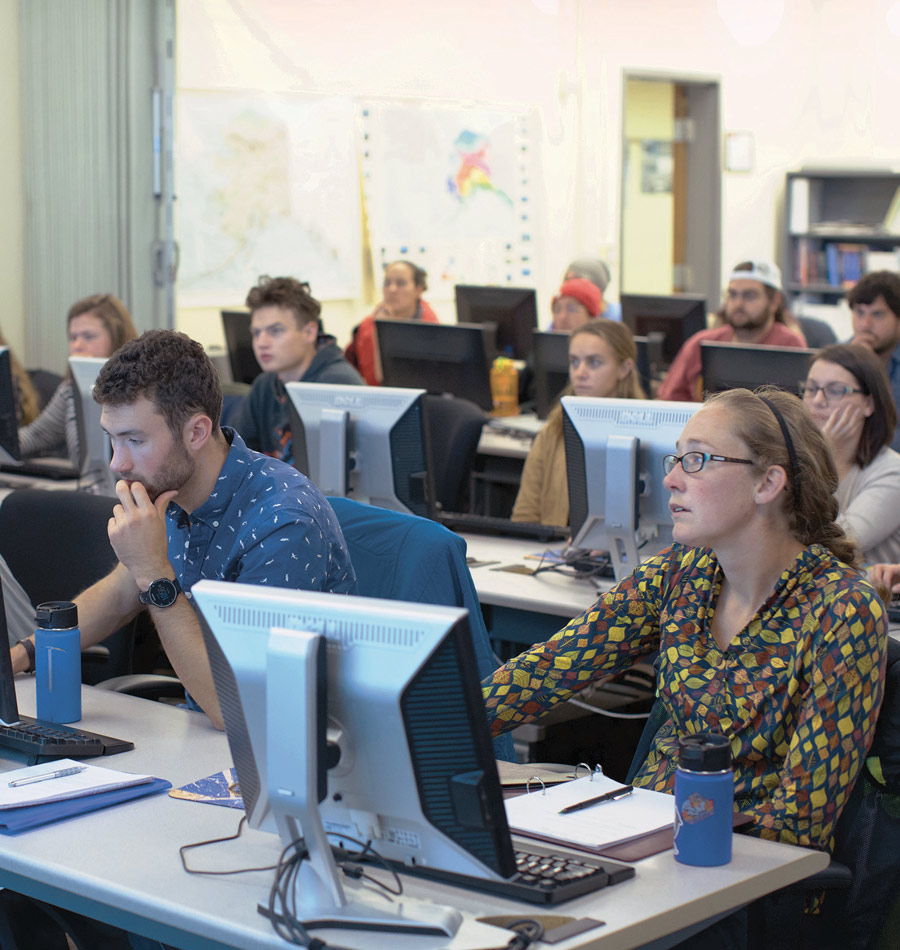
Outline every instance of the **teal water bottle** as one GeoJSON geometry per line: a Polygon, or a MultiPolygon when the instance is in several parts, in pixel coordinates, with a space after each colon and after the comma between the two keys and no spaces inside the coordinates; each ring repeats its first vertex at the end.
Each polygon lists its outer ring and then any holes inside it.
{"type": "Polygon", "coordinates": [[[36,692],[36,710],[38,719],[58,723],[71,723],[81,720],[81,639],[77,616],[77,606],[71,602],[45,602],[36,608],[35,654],[36,692]]]}
{"type": "Polygon", "coordinates": [[[716,866],[730,863],[732,851],[734,783],[730,742],[724,735],[711,733],[702,733],[682,738],[679,743],[679,762],[675,776],[675,827],[674,850],[676,860],[684,864],[699,866],[716,866]]]}

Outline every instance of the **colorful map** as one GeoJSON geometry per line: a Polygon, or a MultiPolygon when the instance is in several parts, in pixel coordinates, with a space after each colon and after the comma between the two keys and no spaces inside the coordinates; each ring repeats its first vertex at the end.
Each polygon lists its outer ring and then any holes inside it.
{"type": "Polygon", "coordinates": [[[459,156],[459,167],[455,175],[448,180],[449,189],[461,202],[465,202],[475,190],[480,189],[493,193],[511,206],[513,201],[503,190],[497,187],[492,179],[489,161],[490,143],[486,136],[466,130],[459,134],[454,143],[459,156]]]}

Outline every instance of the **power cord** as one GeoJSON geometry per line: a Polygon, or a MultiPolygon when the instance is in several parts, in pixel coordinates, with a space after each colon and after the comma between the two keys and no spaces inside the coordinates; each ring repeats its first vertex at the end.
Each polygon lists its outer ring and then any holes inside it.
{"type": "Polygon", "coordinates": [[[246,814],[240,820],[236,832],[232,835],[214,839],[210,839],[181,846],[179,852],[183,867],[186,872],[192,874],[214,876],[222,876],[260,871],[276,870],[276,865],[225,870],[207,870],[195,869],[188,866],[186,855],[190,850],[224,842],[236,840],[240,837],[246,824],[246,814]]]}

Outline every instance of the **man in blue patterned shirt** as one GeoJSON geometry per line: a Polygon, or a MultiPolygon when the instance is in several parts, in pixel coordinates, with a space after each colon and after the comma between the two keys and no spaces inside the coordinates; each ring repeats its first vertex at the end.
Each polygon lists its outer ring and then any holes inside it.
{"type": "MultiPolygon", "coordinates": [[[[191,586],[202,578],[340,593],[355,593],[356,579],[339,525],[327,500],[306,477],[282,462],[249,450],[233,430],[219,426],[222,397],[217,373],[200,345],[182,333],[153,329],[120,349],[101,369],[93,394],[102,407],[101,424],[112,440],[111,470],[121,477],[115,489],[119,500],[109,524],[109,539],[120,562],[112,572],[77,598],[83,647],[97,643],[147,606],[173,668],[192,698],[219,729],[223,726],[198,618],[191,603],[191,586]]],[[[29,669],[29,650],[20,644],[12,649],[14,671],[29,669]]]]}

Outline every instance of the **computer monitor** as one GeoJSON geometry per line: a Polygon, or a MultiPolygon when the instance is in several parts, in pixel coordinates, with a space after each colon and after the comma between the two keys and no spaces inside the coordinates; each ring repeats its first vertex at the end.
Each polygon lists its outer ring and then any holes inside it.
{"type": "Polygon", "coordinates": [[[773,385],[800,395],[800,385],[806,378],[811,359],[818,351],[813,349],[734,343],[711,342],[703,341],[701,345],[701,372],[704,391],[712,393],[734,388],[746,388],[752,390],[764,385],[773,385]]]}
{"type": "Polygon", "coordinates": [[[534,289],[498,286],[455,285],[457,323],[496,323],[494,345],[495,353],[523,360],[527,359],[531,352],[532,332],[537,326],[537,303],[534,289]]]}
{"type": "Polygon", "coordinates": [[[375,320],[384,386],[418,388],[437,394],[448,393],[472,401],[488,412],[493,409],[489,371],[494,358],[495,325],[491,323],[475,324],[437,324],[414,321],[375,320]]]}
{"type": "Polygon", "coordinates": [[[707,327],[707,306],[705,296],[689,294],[675,294],[666,296],[627,294],[621,294],[622,321],[629,327],[634,335],[647,336],[655,332],[663,334],[663,368],[671,364],[684,342],[695,333],[707,327]]]}
{"type": "Polygon", "coordinates": [[[345,497],[393,510],[409,512],[426,517],[430,516],[432,493],[428,473],[424,391],[412,389],[292,382],[287,384],[294,466],[310,478],[324,494],[345,497]]]}
{"type": "Polygon", "coordinates": [[[98,374],[108,360],[94,357],[69,357],[69,364],[72,380],[79,445],[79,457],[78,466],[81,476],[98,485],[101,494],[115,495],[116,476],[110,471],[111,449],[108,436],[101,426],[101,406],[93,399],[93,390],[98,374]]]}
{"type": "Polygon", "coordinates": [[[252,383],[262,370],[257,361],[252,347],[251,314],[247,311],[237,311],[221,310],[221,317],[233,382],[252,383]]]}
{"type": "Polygon", "coordinates": [[[672,525],[668,493],[663,486],[663,457],[675,451],[676,442],[688,420],[700,407],[699,403],[566,396],[562,398],[564,436],[573,547],[609,551],[617,581],[626,576],[645,558],[657,553],[672,542],[672,525]]]}
{"type": "Polygon", "coordinates": [[[286,845],[302,836],[310,857],[301,865],[296,888],[297,916],[325,925],[356,926],[358,921],[379,921],[383,930],[407,926],[452,933],[460,921],[459,913],[445,908],[427,908],[439,918],[423,918],[406,904],[370,903],[363,886],[346,893],[330,847],[371,841],[373,850],[388,860],[427,868],[436,876],[453,873],[504,879],[514,874],[515,863],[465,609],[203,580],[191,589],[201,613],[203,632],[233,760],[250,825],[278,832],[286,845]]]}
{"type": "MultiPolygon", "coordinates": [[[[532,361],[535,385],[535,409],[539,418],[545,419],[569,382],[569,368],[568,353],[569,333],[553,331],[534,331],[533,340],[532,361]]],[[[646,337],[634,337],[637,352],[636,369],[644,389],[649,395],[653,347],[646,337]]]]}
{"type": "Polygon", "coordinates": [[[0,463],[7,464],[14,464],[19,461],[18,421],[16,392],[13,380],[11,362],[11,354],[8,347],[2,346],[0,350],[0,463]]]}

